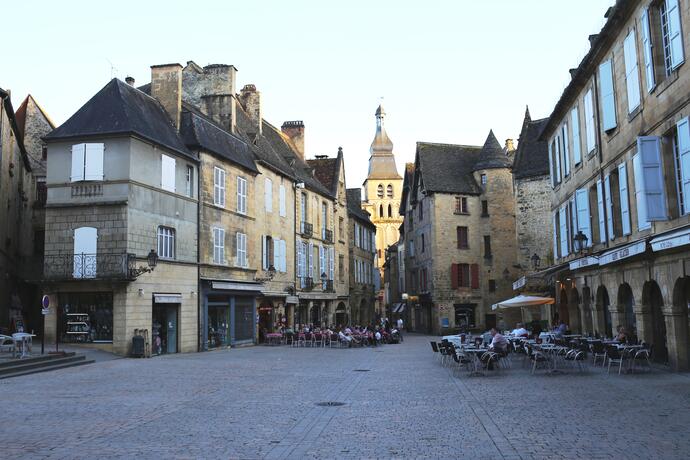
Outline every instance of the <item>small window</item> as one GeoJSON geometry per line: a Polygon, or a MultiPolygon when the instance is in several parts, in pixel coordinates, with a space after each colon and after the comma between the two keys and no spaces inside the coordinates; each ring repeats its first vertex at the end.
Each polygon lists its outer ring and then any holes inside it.
{"type": "Polygon", "coordinates": [[[175,184],[176,160],[172,157],[162,154],[161,157],[161,188],[171,192],[175,192],[175,184]]]}
{"type": "Polygon", "coordinates": [[[186,196],[191,197],[193,197],[193,190],[194,174],[194,170],[193,166],[189,165],[187,165],[186,170],[186,196]]]}
{"type": "Polygon", "coordinates": [[[456,197],[455,200],[455,214],[469,214],[469,211],[467,197],[456,197]]]}
{"type": "Polygon", "coordinates": [[[47,146],[43,145],[42,148],[41,157],[43,161],[47,160],[47,146]]]}
{"type": "Polygon", "coordinates": [[[71,182],[82,181],[102,181],[104,177],[103,165],[104,143],[80,143],[72,146],[72,151],[71,174],[70,178],[71,182]]]}
{"type": "Polygon", "coordinates": [[[237,177],[237,212],[243,214],[247,214],[247,180],[242,177],[237,177]]]}
{"type": "Polygon", "coordinates": [[[222,207],[225,207],[225,203],[226,195],[225,193],[226,173],[223,169],[216,167],[214,169],[214,205],[222,207]]]}
{"type": "Polygon", "coordinates": [[[339,254],[338,259],[338,273],[339,281],[344,281],[344,274],[345,276],[344,269],[344,256],[339,254]]]}
{"type": "Polygon", "coordinates": [[[379,217],[384,218],[382,217],[386,217],[385,216],[383,208],[383,205],[380,205],[379,208],[379,217]]]}
{"type": "Polygon", "coordinates": [[[482,206],[482,217],[487,217],[489,216],[488,205],[488,201],[486,200],[482,200],[481,204],[482,206]]]}
{"type": "Polygon", "coordinates": [[[486,185],[487,183],[487,175],[485,174],[481,174],[480,177],[481,185],[486,185]]]}
{"type": "Polygon", "coordinates": [[[213,228],[213,246],[214,250],[213,255],[213,262],[216,264],[225,264],[225,233],[224,229],[218,228],[213,228]]]}
{"type": "Polygon", "coordinates": [[[392,217],[392,207],[390,203],[388,206],[388,216],[389,218],[392,217]]]}
{"type": "Polygon", "coordinates": [[[423,233],[421,236],[421,252],[424,253],[425,251],[425,236],[423,233]]]}
{"type": "Polygon", "coordinates": [[[158,256],[163,259],[175,259],[175,230],[172,228],[161,226],[159,226],[157,235],[158,243],[158,256]]]}
{"type": "Polygon", "coordinates": [[[488,259],[492,257],[491,244],[491,237],[485,234],[484,239],[484,257],[488,259]]]}
{"type": "Polygon", "coordinates": [[[496,290],[496,281],[492,279],[490,279],[489,281],[488,279],[488,284],[489,292],[495,292],[496,290]]]}
{"type": "Polygon", "coordinates": [[[388,184],[387,187],[387,197],[389,198],[393,198],[393,188],[392,184],[388,184]]]}
{"type": "Polygon", "coordinates": [[[379,184],[377,188],[377,195],[379,198],[383,198],[384,196],[384,189],[383,184],[379,184]]]}
{"type": "Polygon", "coordinates": [[[425,202],[421,201],[419,203],[419,220],[420,222],[423,221],[424,215],[424,203],[425,202]]]}
{"type": "Polygon", "coordinates": [[[469,249],[468,236],[468,227],[464,226],[457,226],[457,249],[469,249]]]}
{"type": "Polygon", "coordinates": [[[267,178],[265,178],[265,208],[266,212],[272,212],[272,183],[271,179],[267,178]]]}
{"type": "Polygon", "coordinates": [[[343,217],[339,217],[338,226],[338,237],[340,240],[344,240],[345,239],[344,230],[344,219],[343,217]]]}

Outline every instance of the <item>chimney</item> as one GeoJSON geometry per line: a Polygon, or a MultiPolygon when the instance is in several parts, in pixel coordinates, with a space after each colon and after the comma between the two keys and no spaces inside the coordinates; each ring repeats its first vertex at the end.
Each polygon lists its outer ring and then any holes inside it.
{"type": "Polygon", "coordinates": [[[256,134],[262,135],[262,118],[261,97],[260,92],[256,90],[256,86],[253,84],[247,84],[242,89],[240,93],[240,101],[245,111],[248,115],[253,125],[256,129],[256,134]]]}
{"type": "Polygon", "coordinates": [[[171,119],[176,129],[179,130],[180,122],[182,94],[182,66],[177,63],[151,66],[151,96],[159,101],[171,119]]]}
{"type": "Polygon", "coordinates": [[[511,154],[515,149],[514,144],[514,140],[509,138],[505,140],[505,144],[504,149],[507,155],[511,154]]]}
{"type": "Polygon", "coordinates": [[[237,70],[233,65],[219,64],[214,64],[203,67],[203,72],[189,83],[191,87],[185,86],[185,100],[199,107],[202,111],[225,129],[231,132],[236,132],[236,124],[235,87],[237,70]]]}
{"type": "Polygon", "coordinates": [[[598,40],[599,36],[599,34],[591,34],[593,35],[589,35],[588,38],[590,43],[590,47],[594,46],[595,42],[598,40]]]}
{"type": "Polygon", "coordinates": [[[135,79],[133,77],[129,76],[128,75],[125,79],[125,81],[128,85],[133,86],[135,85],[135,79]]]}
{"type": "Polygon", "coordinates": [[[298,157],[303,160],[305,156],[304,135],[304,131],[305,129],[303,121],[285,121],[281,127],[282,133],[289,137],[292,143],[298,157]]]}
{"type": "Polygon", "coordinates": [[[220,94],[216,95],[207,95],[201,96],[202,105],[201,108],[202,112],[213,119],[217,123],[230,132],[235,133],[236,131],[236,109],[234,96],[230,94],[220,94]]]}

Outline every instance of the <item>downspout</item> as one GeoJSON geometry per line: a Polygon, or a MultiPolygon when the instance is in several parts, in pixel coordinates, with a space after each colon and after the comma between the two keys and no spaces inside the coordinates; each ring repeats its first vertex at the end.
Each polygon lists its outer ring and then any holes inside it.
{"type": "Polygon", "coordinates": [[[199,161],[197,177],[197,260],[197,304],[199,323],[199,330],[197,335],[198,339],[198,343],[197,347],[198,351],[205,351],[205,348],[203,338],[205,327],[205,319],[206,315],[205,310],[202,306],[206,307],[205,295],[202,291],[204,290],[201,283],[200,270],[200,264],[201,260],[200,253],[200,248],[201,224],[200,226],[202,211],[201,188],[201,157],[200,152],[198,152],[200,161],[199,161]]]}
{"type": "MultiPolygon", "coordinates": [[[[603,148],[600,124],[600,114],[598,100],[599,102],[598,81],[597,71],[593,72],[594,80],[594,96],[595,116],[597,140],[598,156],[600,164],[599,165],[599,177],[602,185],[601,187],[604,216],[603,223],[604,221],[604,231],[606,238],[605,244],[607,248],[610,247],[608,224],[608,209],[606,205],[606,191],[604,185],[604,175],[602,166],[603,162],[603,148]]],[[[593,235],[591,239],[595,239],[593,235]]]]}

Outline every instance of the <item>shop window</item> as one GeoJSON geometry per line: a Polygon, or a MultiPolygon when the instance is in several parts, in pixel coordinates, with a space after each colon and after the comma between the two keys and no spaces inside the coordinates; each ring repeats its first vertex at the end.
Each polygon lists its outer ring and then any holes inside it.
{"type": "Polygon", "coordinates": [[[111,292],[100,292],[98,293],[60,293],[58,297],[61,323],[61,341],[71,343],[84,343],[113,342],[113,301],[111,292]]]}

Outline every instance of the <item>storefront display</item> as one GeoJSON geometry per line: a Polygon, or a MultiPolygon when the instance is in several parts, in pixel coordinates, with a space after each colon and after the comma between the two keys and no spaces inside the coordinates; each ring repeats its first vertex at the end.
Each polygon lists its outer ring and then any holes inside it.
{"type": "Polygon", "coordinates": [[[80,342],[110,343],[113,339],[113,301],[111,292],[102,292],[98,293],[59,293],[59,311],[61,318],[61,333],[63,341],[75,343],[80,342]]]}
{"type": "Polygon", "coordinates": [[[227,306],[217,306],[209,305],[208,312],[208,348],[214,348],[229,345],[230,308],[227,306]]]}

